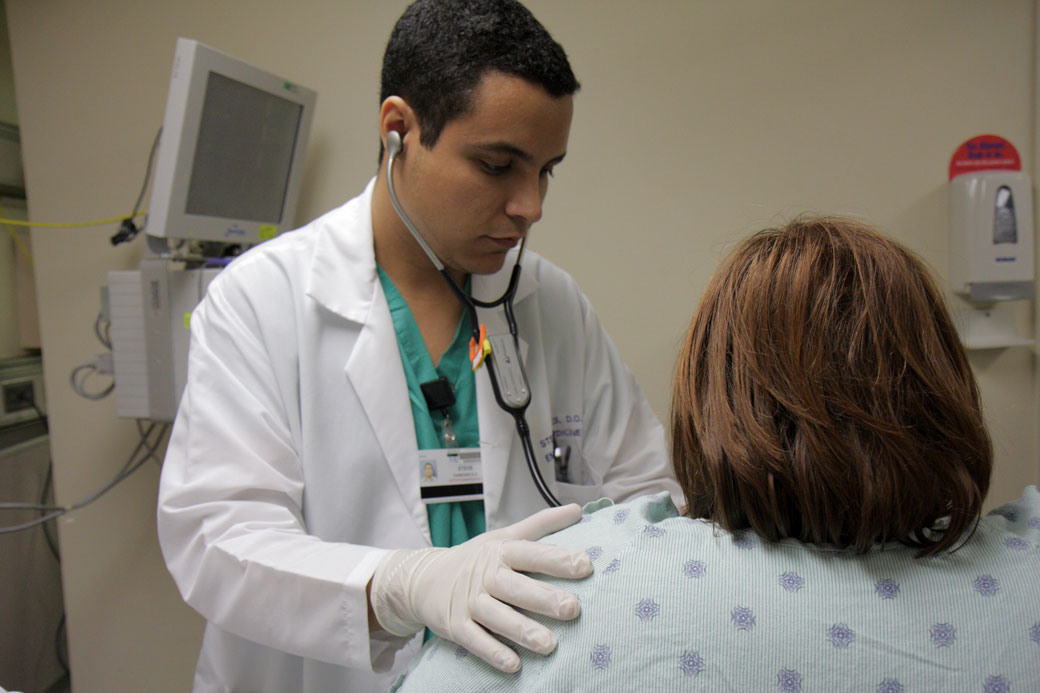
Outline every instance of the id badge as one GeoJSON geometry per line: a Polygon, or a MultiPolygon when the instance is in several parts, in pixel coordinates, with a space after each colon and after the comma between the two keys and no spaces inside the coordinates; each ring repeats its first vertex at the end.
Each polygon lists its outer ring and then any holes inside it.
{"type": "Polygon", "coordinates": [[[483,499],[483,479],[480,452],[479,448],[446,448],[440,449],[419,450],[418,462],[419,466],[420,496],[423,503],[451,502],[483,499]]]}

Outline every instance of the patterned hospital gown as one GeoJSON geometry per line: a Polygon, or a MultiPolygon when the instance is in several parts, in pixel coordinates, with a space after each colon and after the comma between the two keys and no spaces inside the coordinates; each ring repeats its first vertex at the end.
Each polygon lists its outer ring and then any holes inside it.
{"type": "Polygon", "coordinates": [[[567,624],[543,619],[560,636],[557,650],[545,658],[520,649],[523,668],[518,675],[502,674],[453,643],[434,637],[391,691],[771,691],[970,692],[1040,691],[1040,493],[1031,485],[1018,500],[984,517],[973,537],[955,553],[914,560],[912,548],[894,545],[862,555],[795,542],[768,543],[750,533],[729,534],[703,521],[680,517],[666,493],[618,505],[603,500],[586,506],[581,523],[544,539],[554,544],[585,549],[595,565],[595,575],[581,581],[549,580],[575,592],[583,605],[580,618],[567,624]]]}

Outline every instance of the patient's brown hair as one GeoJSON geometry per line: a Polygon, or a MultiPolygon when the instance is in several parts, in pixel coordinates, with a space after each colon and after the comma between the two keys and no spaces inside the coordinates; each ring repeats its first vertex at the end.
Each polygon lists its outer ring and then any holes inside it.
{"type": "Polygon", "coordinates": [[[729,531],[750,528],[771,541],[786,537],[866,551],[877,543],[896,541],[921,547],[920,556],[951,549],[978,520],[992,467],[992,446],[983,422],[978,389],[942,296],[920,260],[907,249],[864,225],[844,218],[801,217],[784,228],[762,231],[739,245],[714,274],[691,325],[678,361],[672,407],[673,456],[676,475],[688,501],[687,516],[709,518],[729,531]]]}

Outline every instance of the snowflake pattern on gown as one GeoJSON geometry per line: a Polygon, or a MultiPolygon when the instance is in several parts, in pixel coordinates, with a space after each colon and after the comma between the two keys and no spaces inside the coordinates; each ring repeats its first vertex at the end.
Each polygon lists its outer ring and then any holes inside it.
{"type": "Polygon", "coordinates": [[[1017,551],[1023,551],[1031,547],[1029,542],[1019,537],[1010,537],[1004,541],[1004,545],[1008,548],[1017,551]]]}
{"type": "Polygon", "coordinates": [[[621,508],[616,511],[614,515],[614,524],[619,525],[623,523],[628,516],[630,512],[630,508],[621,508]]]}
{"type": "Polygon", "coordinates": [[[805,580],[798,574],[792,571],[787,571],[778,576],[778,582],[783,589],[788,592],[796,592],[802,589],[805,584],[805,580]]]}
{"type": "Polygon", "coordinates": [[[1011,689],[1010,682],[1007,678],[1001,675],[992,675],[987,677],[983,689],[985,693],[1010,693],[1011,689]]]}
{"type": "Polygon", "coordinates": [[[683,575],[688,578],[701,579],[706,573],[706,565],[703,561],[692,559],[683,564],[683,575]]]}
{"type": "Polygon", "coordinates": [[[646,598],[639,602],[633,610],[640,620],[647,621],[654,619],[660,614],[660,606],[652,598],[646,598]]]}
{"type": "Polygon", "coordinates": [[[986,597],[995,595],[1000,589],[999,583],[993,576],[986,574],[978,576],[972,583],[973,589],[979,594],[986,597]]]}
{"type": "Polygon", "coordinates": [[[664,529],[652,524],[647,524],[644,530],[644,534],[650,537],[654,537],[654,538],[663,536],[665,533],[664,529]]]}
{"type": "Polygon", "coordinates": [[[611,658],[611,652],[610,647],[604,644],[598,644],[593,647],[590,658],[593,668],[597,670],[605,669],[609,666],[611,658]]]}
{"type": "Polygon", "coordinates": [[[592,546],[585,549],[585,552],[591,560],[595,561],[603,555],[603,548],[600,546],[592,546]]]}
{"type": "Polygon", "coordinates": [[[1033,517],[1029,520],[1028,525],[1031,528],[1036,529],[1040,529],[1040,516],[1036,517],[1033,517]]]}
{"type": "Polygon", "coordinates": [[[1040,622],[1036,622],[1030,629],[1030,640],[1040,646],[1040,622]]]}
{"type": "Polygon", "coordinates": [[[755,626],[755,617],[753,612],[750,608],[742,606],[737,606],[731,612],[731,621],[738,630],[745,631],[751,631],[755,626]]]}
{"type": "Polygon", "coordinates": [[[844,649],[850,646],[855,639],[855,633],[846,623],[836,623],[829,628],[827,639],[835,648],[844,649]]]}
{"type": "Polygon", "coordinates": [[[615,558],[609,563],[603,571],[604,574],[611,574],[617,571],[620,567],[621,563],[619,559],[615,558]]]}
{"type": "Polygon", "coordinates": [[[956,640],[956,630],[954,626],[948,623],[937,623],[932,625],[929,631],[930,641],[937,647],[951,647],[956,640]]]}
{"type": "Polygon", "coordinates": [[[800,673],[792,669],[783,668],[779,670],[777,677],[778,690],[784,693],[799,693],[802,689],[802,677],[800,673]]]}
{"type": "Polygon", "coordinates": [[[905,689],[903,685],[897,680],[893,678],[885,678],[878,686],[875,693],[904,693],[905,689]]]}
{"type": "Polygon", "coordinates": [[[900,587],[898,582],[891,578],[884,578],[875,582],[875,591],[880,598],[888,600],[896,598],[900,590],[900,587]]]}
{"type": "Polygon", "coordinates": [[[705,667],[704,661],[698,652],[686,650],[680,657],[680,668],[687,677],[692,677],[697,675],[704,671],[705,667]]]}

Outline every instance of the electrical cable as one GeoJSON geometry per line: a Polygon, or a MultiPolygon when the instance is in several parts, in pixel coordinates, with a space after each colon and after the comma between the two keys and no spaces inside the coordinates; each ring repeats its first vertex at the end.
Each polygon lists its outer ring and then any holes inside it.
{"type": "Polygon", "coordinates": [[[153,141],[141,189],[132,209],[131,217],[123,220],[117,232],[110,239],[112,245],[116,245],[133,240],[147,223],[147,217],[141,227],[136,226],[132,219],[137,216],[151,177],[154,158],[160,142],[162,127],[160,127],[153,141]]]}
{"type": "MultiPolygon", "coordinates": [[[[30,510],[40,512],[50,512],[61,510],[60,506],[46,503],[51,490],[53,476],[53,467],[52,460],[48,458],[46,475],[41,490],[39,503],[11,502],[0,502],[0,510],[30,510]]],[[[38,421],[42,424],[45,433],[49,433],[49,429],[47,416],[36,403],[34,398],[24,394],[19,398],[34,409],[38,421]]],[[[44,524],[43,529],[45,539],[52,554],[57,562],[61,562],[60,555],[56,542],[48,530],[48,526],[44,524]]]]}
{"type": "MultiPolygon", "coordinates": [[[[158,460],[155,454],[170,428],[170,423],[160,424],[153,422],[145,429],[139,420],[138,427],[141,438],[134,450],[123,466],[109,482],[71,505],[65,506],[45,506],[58,508],[34,520],[16,525],[0,526],[0,534],[14,533],[35,527],[56,518],[83,508],[94,502],[134,473],[150,459],[158,460]],[[158,433],[153,441],[148,439],[157,429],[158,433]],[[142,451],[146,453],[142,458],[136,459],[142,451]]],[[[0,503],[0,509],[14,509],[6,508],[0,503]]],[[[37,507],[38,511],[44,507],[37,507]]]]}
{"type": "Polygon", "coordinates": [[[31,529],[58,517],[65,514],[65,508],[40,517],[34,520],[19,524],[0,527],[0,534],[6,534],[31,529]]]}
{"type": "Polygon", "coordinates": [[[49,505],[42,503],[6,502],[0,503],[0,510],[26,510],[49,511],[64,510],[63,506],[49,505]]]}
{"type": "Polygon", "coordinates": [[[98,341],[110,352],[98,355],[93,361],[83,363],[75,367],[70,374],[70,387],[76,394],[87,399],[96,401],[104,398],[111,394],[115,386],[114,380],[101,390],[93,392],[86,390],[86,382],[94,374],[113,376],[114,368],[111,337],[109,332],[110,323],[104,319],[103,312],[99,311],[94,323],[94,333],[98,341]],[[85,375],[79,376],[85,371],[85,375]]]}
{"type": "Polygon", "coordinates": [[[161,139],[162,127],[160,126],[154,139],[150,152],[144,178],[141,189],[133,207],[133,216],[136,216],[140,210],[140,206],[146,192],[151,175],[155,156],[161,139]]]}
{"type": "MultiPolygon", "coordinates": [[[[147,422],[151,424],[154,423],[149,420],[143,419],[134,419],[138,430],[139,437],[145,437],[147,434],[145,430],[145,423],[147,422]]],[[[161,460],[153,456],[154,460],[161,465],[161,460]]]]}
{"type": "MultiPolygon", "coordinates": [[[[14,244],[26,259],[30,266],[30,267],[34,267],[34,263],[32,255],[12,225],[8,223],[5,226],[14,244]]],[[[6,216],[2,205],[0,205],[0,217],[6,216]]]]}
{"type": "Polygon", "coordinates": [[[101,344],[110,350],[112,349],[112,345],[109,331],[111,322],[104,320],[103,311],[99,311],[94,324],[94,329],[95,335],[101,344]]]}
{"type": "MultiPolygon", "coordinates": [[[[68,682],[70,675],[70,669],[67,654],[66,623],[66,613],[63,611],[56,630],[54,643],[56,660],[63,670],[63,676],[57,680],[50,690],[63,690],[58,686],[68,682]]],[[[67,686],[64,690],[68,690],[67,686]]]]}
{"type": "Polygon", "coordinates": [[[4,218],[0,218],[0,223],[13,226],[43,228],[58,229],[63,229],[100,226],[131,219],[147,214],[147,210],[140,210],[134,215],[125,215],[103,219],[83,222],[67,223],[49,223],[31,222],[13,219],[4,218]]]}
{"type": "Polygon", "coordinates": [[[114,389],[115,385],[114,381],[102,390],[95,392],[90,392],[85,389],[86,380],[95,373],[101,373],[98,368],[96,362],[89,362],[78,365],[70,374],[70,386],[76,394],[87,399],[96,401],[104,398],[110,394],[114,389]],[[77,376],[84,371],[89,371],[86,375],[78,379],[77,376]]]}
{"type": "MultiPolygon", "coordinates": [[[[0,218],[0,223],[12,226],[59,229],[101,226],[121,221],[120,232],[128,227],[133,229],[133,235],[124,240],[129,240],[141,230],[133,224],[133,219],[139,216],[147,216],[147,210],[143,210],[140,206],[150,180],[155,156],[160,140],[162,129],[161,126],[154,139],[149,156],[144,179],[141,189],[130,214],[104,219],[83,222],[65,223],[44,223],[4,218],[0,218]]],[[[113,244],[123,241],[113,240],[113,244]]],[[[30,257],[26,250],[26,257],[30,257]]]]}
{"type": "MultiPolygon", "coordinates": [[[[67,508],[65,512],[71,512],[82,508],[92,503],[134,473],[146,462],[153,457],[161,441],[171,426],[167,423],[161,424],[152,423],[127,462],[117,475],[105,485],[67,508]],[[159,434],[154,443],[149,444],[147,438],[157,427],[159,428],[159,434]],[[143,458],[135,462],[134,458],[143,446],[149,453],[143,458]]],[[[0,529],[0,534],[4,530],[0,529]]]]}
{"type": "MultiPolygon", "coordinates": [[[[52,526],[48,523],[41,526],[44,537],[51,553],[57,563],[61,565],[61,557],[56,538],[52,536],[51,532],[52,526]]],[[[40,502],[41,506],[45,505],[52,493],[53,479],[53,460],[49,458],[48,463],[47,471],[41,494],[40,502]]],[[[53,510],[53,506],[46,509],[53,510]]]]}
{"type": "MultiPolygon", "coordinates": [[[[33,508],[33,504],[15,503],[4,503],[0,505],[6,509],[32,509],[43,512],[61,510],[60,506],[46,505],[47,501],[52,492],[53,474],[53,460],[48,456],[47,470],[40,496],[40,503],[33,508]]],[[[67,643],[65,637],[65,629],[66,615],[63,608],[61,616],[55,631],[54,642],[56,660],[62,671],[62,676],[58,679],[58,683],[69,680],[70,670],[67,657],[63,652],[63,644],[67,649],[67,643]]],[[[56,538],[51,536],[51,527],[49,521],[39,521],[40,527],[49,549],[57,563],[61,565],[61,558],[56,538]]],[[[49,425],[47,416],[37,404],[34,397],[23,393],[21,400],[29,404],[35,412],[38,420],[43,426],[45,433],[49,434],[49,425]]],[[[54,686],[47,690],[54,690],[54,686]]]]}
{"type": "MultiPolygon", "coordinates": [[[[48,454],[47,471],[41,493],[39,510],[43,512],[55,510],[56,506],[46,504],[52,494],[53,476],[53,458],[48,454]]],[[[56,537],[51,536],[51,524],[43,524],[41,528],[50,551],[57,563],[62,563],[56,537]]],[[[23,400],[27,400],[34,410],[47,435],[49,435],[49,423],[46,415],[37,404],[34,398],[23,395],[23,400]]]]}

